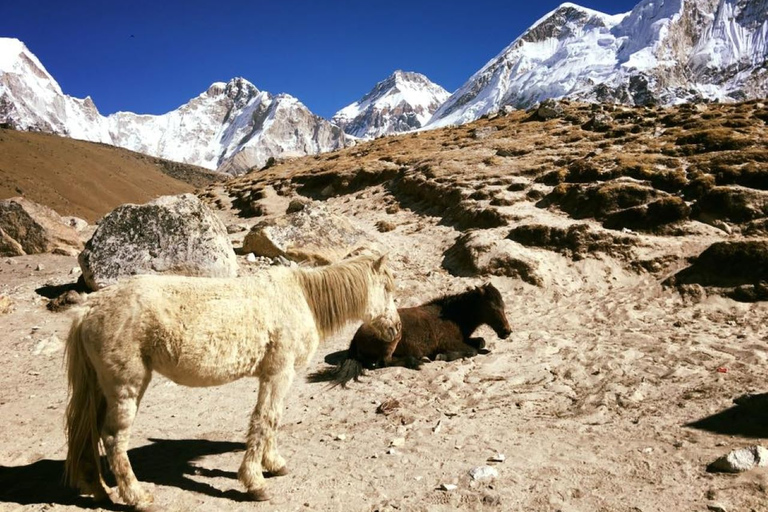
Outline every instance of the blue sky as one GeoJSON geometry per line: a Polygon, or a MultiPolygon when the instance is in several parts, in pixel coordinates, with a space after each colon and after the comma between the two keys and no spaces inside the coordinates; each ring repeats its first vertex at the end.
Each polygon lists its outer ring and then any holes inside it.
{"type": "MultiPolygon", "coordinates": [[[[65,93],[80,98],[90,95],[103,115],[120,110],[158,115],[172,110],[204,91],[212,83],[242,76],[264,91],[292,94],[318,115],[329,118],[338,110],[360,98],[376,84],[397,69],[420,72],[452,92],[534,22],[559,5],[560,1],[475,0],[460,2],[449,0],[392,0],[373,2],[344,0],[321,2],[308,0],[252,1],[101,0],[95,1],[27,0],[3,2],[0,19],[0,36],[20,38],[60,84],[65,93]]],[[[629,11],[640,0],[583,0],[578,4],[610,14],[629,11]]]]}

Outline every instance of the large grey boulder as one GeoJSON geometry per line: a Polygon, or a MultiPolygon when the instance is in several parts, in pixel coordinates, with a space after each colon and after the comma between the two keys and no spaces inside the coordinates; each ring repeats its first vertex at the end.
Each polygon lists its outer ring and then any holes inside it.
{"type": "Polygon", "coordinates": [[[82,249],[83,244],[76,230],[66,224],[62,217],[53,210],[47,207],[21,197],[15,197],[0,201],[0,256],[16,256],[50,252],[74,256],[82,249]]]}
{"type": "Polygon", "coordinates": [[[131,275],[169,273],[196,276],[219,277],[235,277],[238,272],[236,257],[223,223],[194,194],[185,194],[178,196],[164,196],[143,205],[126,204],[117,208],[105,216],[80,255],[79,261],[86,285],[92,290],[97,290],[116,282],[121,278],[131,275]]]}
{"type": "Polygon", "coordinates": [[[243,252],[271,258],[285,258],[289,260],[314,264],[325,264],[338,261],[365,242],[366,233],[353,226],[347,218],[329,213],[322,205],[312,203],[297,211],[272,219],[260,222],[253,226],[243,241],[243,252]]]}

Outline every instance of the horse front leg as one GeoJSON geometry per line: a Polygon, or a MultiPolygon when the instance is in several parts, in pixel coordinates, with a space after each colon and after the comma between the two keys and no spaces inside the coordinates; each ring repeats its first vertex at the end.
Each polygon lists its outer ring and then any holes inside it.
{"type": "Polygon", "coordinates": [[[265,501],[270,499],[262,471],[278,476],[288,473],[285,459],[278,453],[276,436],[282,414],[284,399],[292,383],[295,373],[292,364],[287,364],[279,372],[261,377],[258,402],[251,416],[249,427],[246,452],[238,473],[239,478],[253,499],[257,501],[265,501]]]}
{"type": "Polygon", "coordinates": [[[151,378],[151,373],[147,372],[143,375],[137,375],[133,382],[113,389],[111,395],[107,395],[107,410],[102,435],[102,439],[109,464],[118,485],[119,494],[127,504],[139,510],[148,509],[154,498],[142,488],[133,471],[127,453],[129,443],[130,429],[137,413],[138,406],[151,378]]]}

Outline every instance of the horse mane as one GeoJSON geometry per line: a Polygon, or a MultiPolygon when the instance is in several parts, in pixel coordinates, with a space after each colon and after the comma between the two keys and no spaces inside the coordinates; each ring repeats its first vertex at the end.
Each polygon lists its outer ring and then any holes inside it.
{"type": "Polygon", "coordinates": [[[467,310],[467,304],[471,305],[475,303],[482,292],[481,288],[474,287],[459,293],[446,295],[438,297],[427,302],[422,306],[435,306],[441,309],[446,317],[452,317],[467,310]]]}
{"type": "MultiPolygon", "coordinates": [[[[369,255],[362,255],[334,264],[322,267],[296,270],[296,275],[315,320],[319,333],[323,338],[334,333],[348,322],[360,318],[368,305],[370,278],[373,272],[373,263],[379,258],[369,255]]],[[[386,270],[385,275],[392,281],[392,275],[386,270]]]]}

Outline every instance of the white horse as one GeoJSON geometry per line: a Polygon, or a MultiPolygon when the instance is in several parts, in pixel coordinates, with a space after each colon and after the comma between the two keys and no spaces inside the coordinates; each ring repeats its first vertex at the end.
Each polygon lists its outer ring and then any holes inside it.
{"type": "Polygon", "coordinates": [[[269,499],[262,470],[277,476],[287,473],[285,460],[277,453],[276,435],[284,400],[298,366],[304,365],[315,351],[320,341],[354,320],[368,321],[380,315],[391,320],[389,333],[393,339],[399,330],[399,317],[393,301],[394,280],[382,259],[365,254],[325,267],[306,269],[273,268],[260,275],[230,279],[152,275],[133,277],[90,295],[72,323],[66,346],[70,397],[66,413],[68,450],[65,468],[68,483],[99,500],[110,499],[110,491],[101,477],[99,443],[101,439],[121,496],[128,505],[141,509],[149,506],[153,499],[138,483],[127,455],[130,428],[154,370],[183,386],[216,386],[249,376],[260,378],[258,401],[250,419],[246,453],[237,475],[253,499],[261,501],[269,499]]]}

